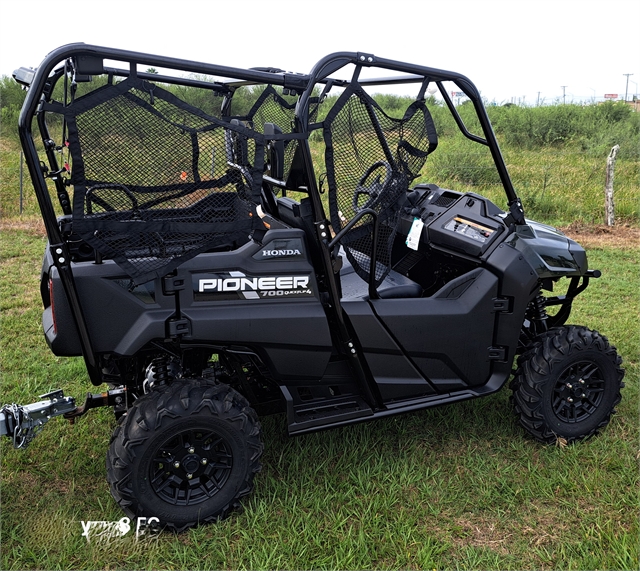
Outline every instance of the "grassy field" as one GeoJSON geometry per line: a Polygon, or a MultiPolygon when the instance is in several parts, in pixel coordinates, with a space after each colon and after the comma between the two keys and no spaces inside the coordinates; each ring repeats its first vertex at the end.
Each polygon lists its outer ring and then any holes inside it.
{"type": "MultiPolygon", "coordinates": [[[[13,450],[7,438],[0,445],[2,456],[1,569],[337,569],[441,569],[638,569],[638,326],[639,304],[638,245],[624,241],[613,248],[597,236],[589,250],[591,265],[605,272],[577,301],[572,321],[598,329],[616,344],[625,361],[627,384],[619,411],[602,435],[571,447],[544,447],[527,439],[512,418],[506,389],[488,398],[371,423],[290,439],[285,434],[285,419],[276,416],[264,420],[265,455],[254,493],[245,501],[244,511],[217,525],[206,526],[178,535],[165,534],[156,539],[135,541],[133,532],[110,543],[86,543],[80,521],[96,520],[117,521],[123,516],[107,490],[104,456],[115,421],[107,409],[92,411],[72,426],[61,420],[51,422],[26,451],[13,450]]],[[[81,359],[58,359],[49,352],[41,334],[37,276],[44,240],[38,231],[6,228],[2,231],[0,277],[2,402],[30,402],[38,394],[60,387],[80,399],[90,387],[81,359]]]]}

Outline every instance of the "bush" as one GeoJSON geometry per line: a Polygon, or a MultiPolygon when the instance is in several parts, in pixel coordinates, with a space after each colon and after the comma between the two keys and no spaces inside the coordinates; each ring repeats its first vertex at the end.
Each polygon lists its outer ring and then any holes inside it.
{"type": "Polygon", "coordinates": [[[18,140],[18,120],[20,111],[20,107],[13,105],[8,106],[3,106],[0,110],[0,137],[18,140]]]}
{"type": "Polygon", "coordinates": [[[18,134],[17,127],[19,114],[27,92],[9,76],[2,76],[0,79],[0,136],[18,140],[18,134]]]}
{"type": "Polygon", "coordinates": [[[516,106],[490,107],[488,111],[496,133],[505,146],[530,150],[546,146],[557,147],[575,143],[580,146],[582,150],[594,155],[600,155],[616,144],[621,145],[621,158],[638,158],[640,154],[640,116],[627,105],[621,102],[606,102],[602,104],[583,107],[578,105],[559,105],[533,108],[516,106]]]}
{"type": "Polygon", "coordinates": [[[438,149],[429,158],[428,164],[430,177],[441,184],[446,181],[450,184],[460,183],[475,187],[498,184],[500,183],[499,177],[488,149],[477,144],[472,143],[463,136],[459,135],[452,138],[441,139],[438,149]]]}

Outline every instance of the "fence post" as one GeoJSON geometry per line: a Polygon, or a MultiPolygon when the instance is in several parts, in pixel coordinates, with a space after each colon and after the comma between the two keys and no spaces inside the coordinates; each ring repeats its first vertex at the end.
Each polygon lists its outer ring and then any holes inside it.
{"type": "Polygon", "coordinates": [[[620,148],[619,145],[615,145],[611,150],[607,160],[605,187],[605,221],[607,226],[614,226],[614,198],[613,194],[614,174],[615,163],[617,154],[620,148]]]}
{"type": "Polygon", "coordinates": [[[23,153],[21,150],[20,155],[20,185],[19,208],[19,214],[22,215],[23,211],[23,153]]]}

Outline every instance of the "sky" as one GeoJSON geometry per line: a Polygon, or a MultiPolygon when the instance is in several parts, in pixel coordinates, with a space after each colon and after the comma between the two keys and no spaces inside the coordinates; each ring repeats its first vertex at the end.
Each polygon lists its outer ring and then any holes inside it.
{"type": "Polygon", "coordinates": [[[0,0],[0,16],[4,24],[0,40],[0,74],[9,75],[20,66],[37,67],[47,53],[63,44],[81,42],[237,67],[272,66],[307,74],[318,59],[338,50],[371,53],[377,56],[459,72],[469,77],[488,101],[532,104],[562,99],[564,89],[566,101],[602,100],[607,93],[624,97],[628,73],[628,100],[637,92],[640,81],[640,0],[271,0],[109,0],[67,0],[60,2],[33,0],[0,0]]]}

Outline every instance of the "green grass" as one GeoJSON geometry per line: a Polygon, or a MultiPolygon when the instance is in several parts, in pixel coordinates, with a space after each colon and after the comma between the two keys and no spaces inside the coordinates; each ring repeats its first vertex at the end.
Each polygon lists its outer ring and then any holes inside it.
{"type": "MultiPolygon", "coordinates": [[[[287,437],[284,417],[264,418],[265,455],[254,493],[245,500],[243,511],[222,522],[175,535],[164,534],[154,541],[136,541],[132,533],[109,544],[87,543],[82,534],[81,520],[119,520],[123,514],[110,496],[106,482],[104,456],[115,422],[109,409],[92,410],[72,427],[62,420],[51,421],[26,451],[13,449],[8,439],[2,440],[1,521],[1,569],[429,569],[452,568],[477,569],[638,569],[638,410],[640,281],[637,244],[625,249],[589,249],[590,265],[604,272],[576,301],[571,321],[598,329],[617,345],[628,373],[619,412],[600,436],[570,447],[544,447],[526,438],[512,417],[507,389],[487,398],[296,438],[287,437]]],[[[48,351],[41,332],[38,274],[44,239],[26,231],[4,230],[0,239],[1,402],[31,402],[38,394],[60,387],[80,400],[91,387],[81,360],[57,358],[48,351]]]]}
{"type": "MultiPolygon", "coordinates": [[[[512,182],[523,203],[527,217],[558,226],[565,226],[576,222],[584,224],[604,224],[604,190],[607,152],[601,155],[591,155],[583,152],[576,146],[567,146],[561,149],[546,147],[534,150],[507,148],[503,152],[512,182]]],[[[475,192],[488,197],[502,208],[506,210],[506,199],[488,150],[458,138],[443,140],[424,167],[420,182],[435,182],[442,187],[465,192],[475,192]]],[[[640,219],[640,163],[636,158],[616,161],[614,185],[615,214],[617,223],[639,224],[640,219]]]]}

